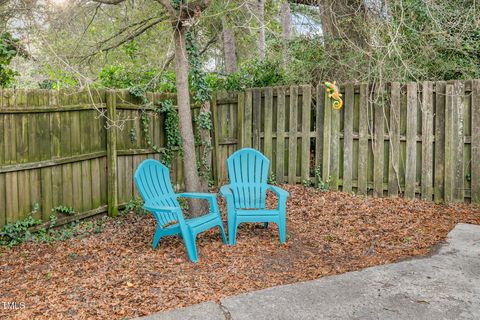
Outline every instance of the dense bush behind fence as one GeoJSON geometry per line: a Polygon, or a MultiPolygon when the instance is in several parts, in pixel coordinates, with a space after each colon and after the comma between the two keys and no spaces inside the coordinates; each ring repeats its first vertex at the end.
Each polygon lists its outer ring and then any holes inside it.
{"type": "MultiPolygon", "coordinates": [[[[238,148],[250,146],[260,150],[271,160],[271,172],[278,182],[299,183],[309,179],[314,183],[320,176],[334,190],[352,191],[361,194],[419,197],[438,202],[467,201],[480,202],[480,80],[447,82],[393,83],[384,87],[380,96],[378,89],[366,84],[347,84],[340,87],[344,100],[344,107],[340,110],[332,109],[322,87],[300,86],[257,88],[235,93],[218,92],[211,100],[214,126],[213,170],[215,181],[219,184],[227,182],[226,158],[238,148]]],[[[48,220],[53,208],[60,205],[72,207],[77,211],[76,215],[61,217],[60,223],[91,216],[125,204],[137,194],[133,181],[133,174],[137,165],[146,158],[160,159],[160,155],[148,147],[140,115],[145,106],[125,90],[96,90],[79,92],[36,90],[1,90],[0,95],[0,225],[23,218],[31,211],[34,202],[41,205],[36,217],[48,220]],[[107,121],[101,112],[118,124],[126,120],[121,127],[106,128],[107,121]]],[[[166,142],[163,115],[148,113],[150,134],[155,145],[164,147],[166,142]]],[[[178,156],[172,164],[172,180],[178,190],[183,188],[183,173],[181,160],[178,156]]],[[[148,94],[149,100],[154,101],[174,97],[160,94],[148,94]]],[[[195,107],[193,111],[196,115],[200,110],[195,107]]]]}

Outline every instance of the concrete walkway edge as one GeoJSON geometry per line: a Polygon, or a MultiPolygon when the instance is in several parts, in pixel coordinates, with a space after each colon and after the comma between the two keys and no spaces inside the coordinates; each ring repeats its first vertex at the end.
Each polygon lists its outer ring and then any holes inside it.
{"type": "Polygon", "coordinates": [[[276,319],[280,320],[305,319],[480,319],[480,225],[459,224],[449,233],[447,242],[431,255],[386,265],[372,267],[339,275],[325,277],[315,280],[274,287],[225,298],[218,302],[207,302],[168,312],[160,313],[141,318],[145,320],[249,320],[276,319]]]}

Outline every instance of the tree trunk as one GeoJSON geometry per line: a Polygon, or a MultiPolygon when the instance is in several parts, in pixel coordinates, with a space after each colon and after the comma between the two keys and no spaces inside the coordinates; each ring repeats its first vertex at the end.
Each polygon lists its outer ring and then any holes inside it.
{"type": "Polygon", "coordinates": [[[283,61],[285,70],[288,66],[289,55],[288,46],[288,42],[291,38],[292,26],[292,17],[289,3],[286,1],[282,4],[281,9],[281,18],[282,32],[282,36],[284,44],[283,61]]]}
{"type": "MultiPolygon", "coordinates": [[[[195,149],[195,144],[190,105],[190,99],[188,81],[188,66],[185,36],[186,28],[180,25],[174,27],[176,84],[178,105],[179,122],[183,145],[183,161],[186,191],[191,192],[202,192],[200,180],[197,169],[197,159],[195,149]]],[[[205,207],[201,201],[189,201],[189,211],[192,216],[197,216],[205,213],[204,210],[205,207]]]]}
{"type": "MultiPolygon", "coordinates": [[[[325,49],[333,65],[338,61],[355,59],[361,63],[366,63],[369,59],[369,43],[368,45],[369,33],[366,8],[363,0],[321,0],[320,6],[322,26],[325,39],[325,49]]],[[[337,80],[348,79],[362,79],[365,75],[356,68],[352,69],[347,66],[336,68],[335,74],[329,75],[337,80]]]]}
{"type": "Polygon", "coordinates": [[[289,3],[288,2],[284,2],[281,7],[281,15],[282,35],[283,39],[287,41],[291,39],[292,25],[292,16],[289,3]]]}
{"type": "Polygon", "coordinates": [[[322,28],[325,35],[333,39],[341,39],[345,41],[347,46],[361,48],[365,48],[367,44],[368,32],[366,6],[365,8],[364,0],[321,0],[319,8],[321,12],[322,28]]]}
{"type": "Polygon", "coordinates": [[[258,45],[259,59],[261,60],[265,60],[266,54],[266,50],[265,29],[265,0],[257,0],[257,17],[259,24],[258,45]]]}
{"type": "Polygon", "coordinates": [[[237,66],[236,47],[234,35],[232,31],[227,24],[225,17],[223,15],[222,19],[223,37],[224,60],[225,64],[225,70],[227,74],[233,73],[237,71],[237,66]]]}

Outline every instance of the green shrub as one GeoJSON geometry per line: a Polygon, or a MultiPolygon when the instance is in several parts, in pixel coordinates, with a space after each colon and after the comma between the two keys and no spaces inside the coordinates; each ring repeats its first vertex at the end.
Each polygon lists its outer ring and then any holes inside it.
{"type": "Polygon", "coordinates": [[[120,64],[116,65],[108,65],[101,70],[99,74],[97,83],[101,86],[109,88],[127,89],[138,86],[142,87],[144,91],[150,91],[155,90],[160,82],[155,78],[157,74],[158,70],[154,69],[148,69],[129,67],[120,64]]]}
{"type": "Polygon", "coordinates": [[[238,71],[229,75],[221,81],[220,89],[224,89],[230,91],[236,91],[243,90],[247,88],[272,86],[282,84],[284,80],[284,74],[278,62],[270,61],[251,60],[241,65],[238,71]]]}
{"type": "Polygon", "coordinates": [[[7,87],[11,85],[18,73],[9,67],[14,57],[17,56],[19,45],[19,40],[15,38],[9,32],[5,32],[0,35],[0,87],[7,87]]]}
{"type": "MultiPolygon", "coordinates": [[[[32,216],[37,213],[40,208],[39,204],[35,203],[32,210],[26,218],[17,221],[5,224],[2,228],[0,232],[0,245],[5,246],[13,246],[24,242],[32,238],[32,234],[29,230],[30,228],[35,227],[42,224],[42,219],[36,219],[32,216]]],[[[44,228],[42,231],[44,232],[44,228]]]]}
{"type": "Polygon", "coordinates": [[[320,166],[316,166],[314,171],[316,179],[317,179],[317,187],[322,191],[328,191],[330,179],[325,180],[324,181],[322,175],[321,168],[320,166]]]}
{"type": "Polygon", "coordinates": [[[62,213],[66,215],[71,216],[75,214],[76,212],[74,208],[73,207],[69,207],[62,205],[60,205],[52,209],[52,212],[57,212],[62,213]]]}
{"type": "Polygon", "coordinates": [[[143,214],[145,214],[145,210],[143,208],[143,200],[139,198],[135,197],[131,199],[124,208],[121,213],[123,214],[127,214],[133,211],[138,215],[143,214]]]}

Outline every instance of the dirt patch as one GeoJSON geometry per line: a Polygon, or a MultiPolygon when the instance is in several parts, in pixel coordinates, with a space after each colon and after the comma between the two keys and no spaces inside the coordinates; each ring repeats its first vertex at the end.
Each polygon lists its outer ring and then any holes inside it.
{"type": "MultiPolygon", "coordinates": [[[[193,264],[188,261],[184,245],[178,237],[168,237],[161,240],[157,251],[150,248],[156,221],[150,216],[136,216],[132,214],[117,220],[109,219],[102,233],[48,244],[27,243],[9,250],[0,249],[1,290],[0,303],[17,302],[17,310],[0,308],[0,317],[20,319],[44,318],[49,319],[116,319],[140,316],[273,286],[314,279],[327,275],[342,273],[428,253],[430,248],[444,240],[451,229],[459,222],[480,224],[480,206],[466,204],[450,205],[438,205],[428,202],[389,198],[380,199],[360,197],[338,192],[323,193],[300,186],[284,186],[290,193],[287,210],[287,245],[280,245],[277,226],[271,223],[267,230],[260,224],[244,224],[238,229],[237,246],[231,247],[223,244],[218,229],[211,230],[198,236],[199,264],[193,264]]],[[[269,194],[269,206],[276,200],[269,194]]],[[[226,207],[221,203],[223,213],[226,207]]]]}

